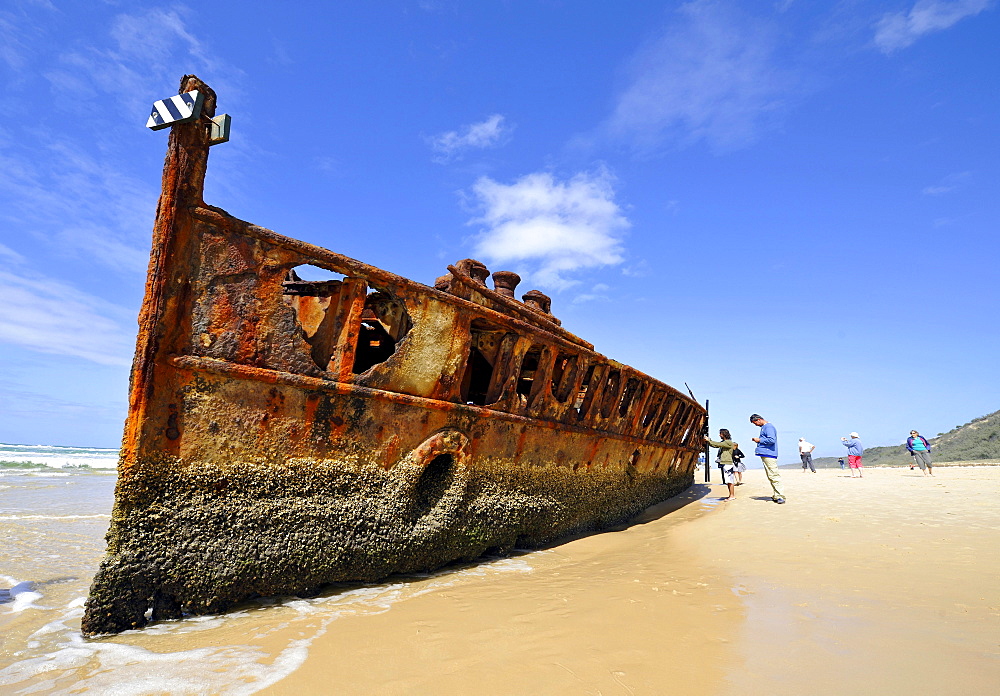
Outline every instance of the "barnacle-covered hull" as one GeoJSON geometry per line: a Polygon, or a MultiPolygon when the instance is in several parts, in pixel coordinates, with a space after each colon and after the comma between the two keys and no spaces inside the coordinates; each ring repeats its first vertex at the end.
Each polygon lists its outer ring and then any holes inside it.
{"type": "MultiPolygon", "coordinates": [[[[87,635],[118,632],[158,619],[221,611],[237,602],[258,595],[308,594],[333,581],[373,581],[394,573],[429,569],[496,550],[537,546],[565,535],[614,525],[691,484],[705,412],[697,403],[669,387],[592,351],[592,346],[561,328],[540,292],[514,301],[512,274],[495,274],[496,289],[486,288],[481,263],[459,263],[435,289],[233,218],[200,200],[209,144],[204,122],[173,126],[132,375],[131,392],[107,553],[90,591],[82,628],[87,635]],[[294,270],[308,264],[337,276],[325,281],[303,281],[294,270]]],[[[204,92],[206,118],[214,113],[215,93],[190,75],[181,87],[204,92]]]]}

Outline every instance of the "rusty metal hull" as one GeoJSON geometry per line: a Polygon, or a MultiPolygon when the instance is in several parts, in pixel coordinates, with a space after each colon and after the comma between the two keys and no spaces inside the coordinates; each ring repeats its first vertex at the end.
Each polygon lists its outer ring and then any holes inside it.
{"type": "Polygon", "coordinates": [[[203,121],[175,126],[171,134],[136,352],[108,550],[92,585],[82,625],[86,635],[120,632],[159,619],[218,612],[252,596],[311,593],[333,581],[375,581],[392,573],[425,570],[492,551],[537,546],[574,532],[606,528],[691,485],[705,413],[695,401],[641,373],[601,356],[548,313],[547,297],[537,292],[524,304],[494,289],[458,263],[440,291],[234,218],[201,199],[215,94],[194,76],[185,76],[180,90],[206,93],[203,121]],[[338,275],[327,282],[301,281],[293,271],[308,264],[338,275]]]}

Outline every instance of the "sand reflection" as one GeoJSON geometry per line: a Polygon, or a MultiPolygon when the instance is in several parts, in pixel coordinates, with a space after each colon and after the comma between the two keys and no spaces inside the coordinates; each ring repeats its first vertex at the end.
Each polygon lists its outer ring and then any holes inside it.
{"type": "Polygon", "coordinates": [[[392,606],[384,615],[342,618],[314,645],[303,667],[267,691],[274,694],[319,693],[333,680],[341,694],[387,694],[544,693],[548,694],[655,693],[654,685],[671,685],[672,693],[713,693],[724,687],[731,636],[738,634],[745,610],[728,574],[700,563],[694,551],[677,545],[673,532],[706,514],[716,505],[707,486],[696,486],[689,492],[652,509],[625,529],[577,539],[522,557],[531,567],[531,573],[465,579],[451,586],[392,606]]]}

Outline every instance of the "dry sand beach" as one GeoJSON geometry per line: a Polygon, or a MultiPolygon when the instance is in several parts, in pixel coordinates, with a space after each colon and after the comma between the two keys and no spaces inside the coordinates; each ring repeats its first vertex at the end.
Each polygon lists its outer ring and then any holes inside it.
{"type": "Polygon", "coordinates": [[[410,597],[381,614],[341,617],[311,648],[303,665],[265,693],[414,694],[961,694],[992,691],[1000,681],[1000,509],[997,499],[1000,466],[938,468],[935,479],[907,469],[869,469],[859,481],[838,469],[809,473],[783,471],[789,503],[780,507],[770,502],[762,470],[749,471],[735,502],[719,503],[725,487],[698,485],[686,495],[648,512],[644,519],[622,531],[586,537],[525,557],[532,570],[500,578],[465,576],[447,588],[410,597]]]}
{"type": "Polygon", "coordinates": [[[735,695],[756,694],[992,694],[1000,682],[1000,466],[943,467],[930,479],[906,468],[867,469],[862,480],[836,468],[810,473],[783,469],[788,505],[772,504],[762,470],[749,470],[734,502],[721,502],[724,486],[697,484],[686,493],[650,510],[625,529],[580,538],[547,549],[369,585],[344,586],[314,598],[259,599],[223,616],[192,617],[85,642],[79,634],[84,595],[102,552],[114,474],[60,472],[8,473],[0,486],[0,532],[5,538],[0,580],[23,591],[0,606],[0,693],[107,694],[625,694],[735,695]]]}

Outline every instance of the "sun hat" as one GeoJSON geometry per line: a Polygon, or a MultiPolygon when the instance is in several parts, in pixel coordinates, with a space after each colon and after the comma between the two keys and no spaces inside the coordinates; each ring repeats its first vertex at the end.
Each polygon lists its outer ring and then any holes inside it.
{"type": "Polygon", "coordinates": [[[858,433],[856,432],[851,432],[850,435],[850,437],[854,438],[858,438],[860,437],[858,433]]]}

